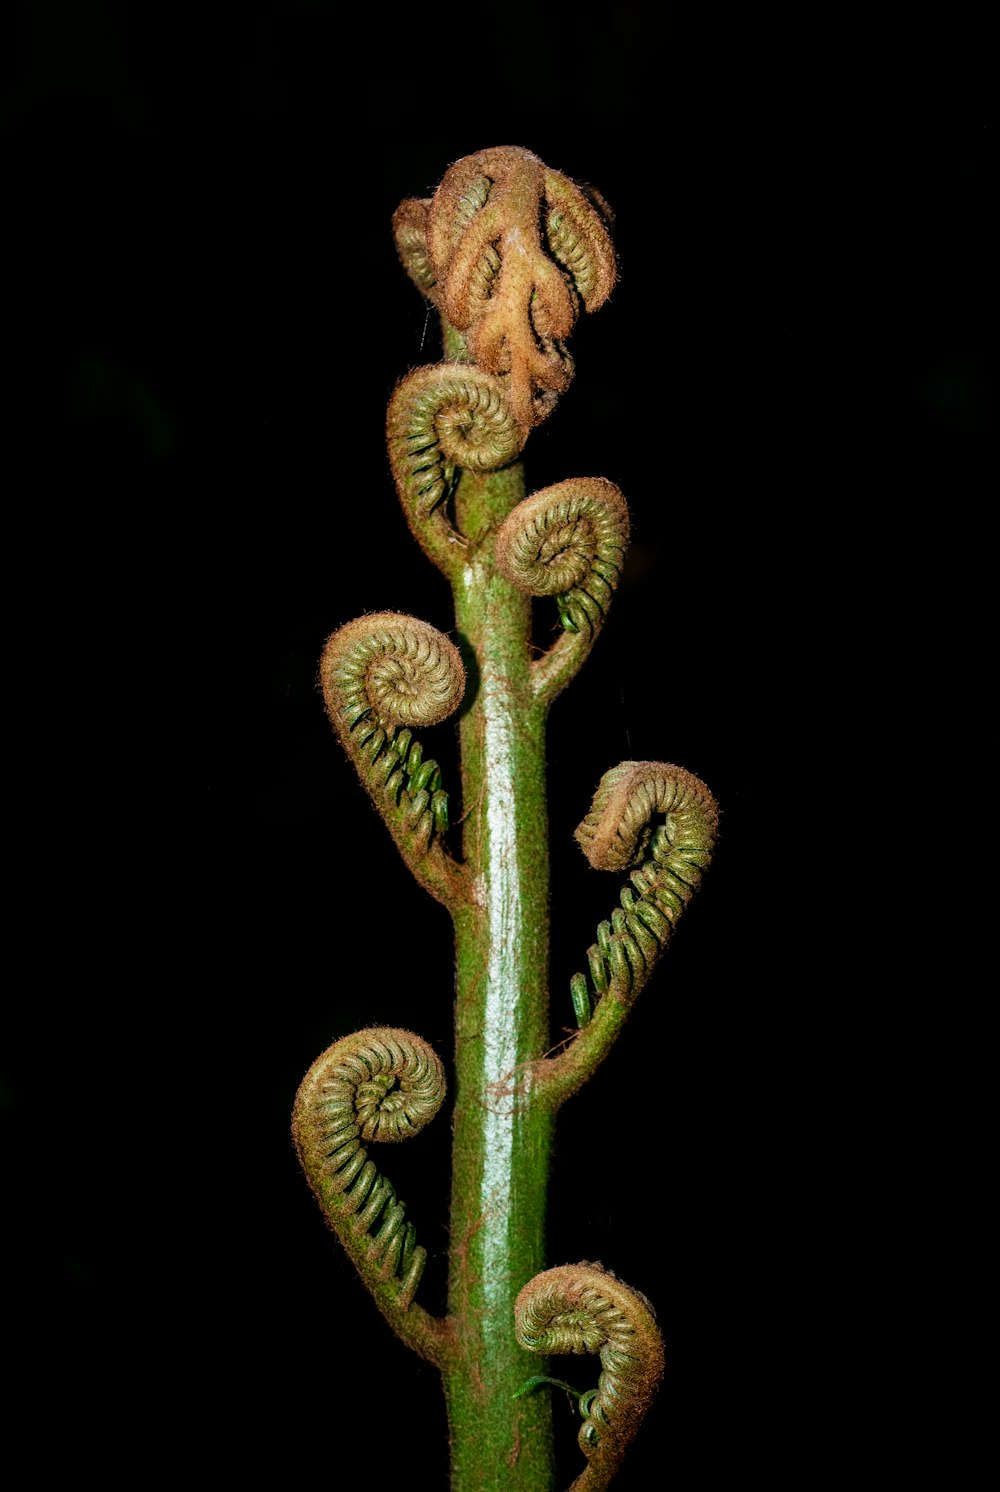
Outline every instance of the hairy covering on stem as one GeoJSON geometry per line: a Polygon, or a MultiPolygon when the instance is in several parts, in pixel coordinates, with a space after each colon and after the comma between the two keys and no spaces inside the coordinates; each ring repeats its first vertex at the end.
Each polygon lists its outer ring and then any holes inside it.
{"type": "Polygon", "coordinates": [[[620,1282],[601,1265],[586,1262],[554,1268],[537,1275],[520,1292],[515,1303],[515,1330],[520,1346],[543,1355],[598,1353],[602,1368],[596,1393],[583,1395],[580,1406],[584,1421],[578,1439],[589,1466],[574,1482],[571,1492],[598,1492],[610,1483],[641,1421],[658,1391],[664,1369],[663,1343],[651,1305],[644,1296],[620,1282]]]}

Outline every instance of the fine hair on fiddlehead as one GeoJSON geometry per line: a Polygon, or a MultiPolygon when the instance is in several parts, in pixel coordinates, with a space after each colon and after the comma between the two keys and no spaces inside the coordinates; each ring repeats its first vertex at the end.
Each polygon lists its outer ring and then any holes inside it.
{"type": "MultiPolygon", "coordinates": [[[[442,786],[438,763],[424,758],[422,744],[414,738],[414,729],[439,723],[458,708],[465,692],[466,676],[460,655],[449,639],[425,622],[395,613],[377,613],[350,622],[329,638],[321,658],[320,677],[328,714],[364,785],[385,820],[406,860],[415,868],[435,849],[442,853],[439,839],[448,827],[448,796],[442,786]]],[[[430,889],[444,900],[450,867],[439,865],[426,869],[430,889]]]]}
{"type": "Polygon", "coordinates": [[[520,147],[497,147],[466,157],[451,166],[431,199],[409,199],[395,212],[394,231],[400,257],[414,284],[439,308],[446,323],[461,333],[470,359],[486,372],[499,375],[507,384],[514,417],[525,430],[547,418],[575,371],[565,345],[582,303],[589,312],[598,308],[611,292],[617,273],[614,249],[606,227],[611,213],[598,193],[588,193],[520,147]]]}
{"type": "Polygon", "coordinates": [[[576,838],[593,867],[622,872],[630,867],[630,885],[623,887],[610,920],[599,923],[596,942],[588,951],[588,974],[577,973],[571,981],[571,996],[579,1025],[589,1021],[593,1001],[611,993],[621,1003],[629,1003],[643,986],[686,906],[694,895],[711,858],[718,826],[718,808],[712,795],[700,778],[666,762],[625,762],[603,775],[589,812],[576,831],[576,838]]]}
{"type": "Polygon", "coordinates": [[[622,570],[629,539],[628,511],[623,495],[612,482],[599,478],[571,479],[546,488],[524,499],[508,516],[497,534],[495,554],[498,568],[512,583],[533,596],[554,596],[565,631],[596,633],[603,623],[622,570]]]}
{"type": "Polygon", "coordinates": [[[645,1296],[620,1282],[600,1265],[584,1262],[543,1271],[522,1288],[515,1303],[515,1328],[518,1342],[526,1350],[544,1355],[595,1353],[600,1355],[601,1371],[596,1390],[580,1396],[580,1411],[584,1421],[577,1438],[589,1465],[572,1486],[580,1492],[598,1492],[611,1482],[629,1445],[658,1390],[664,1370],[663,1344],[652,1307],[645,1296]]]}
{"type": "Polygon", "coordinates": [[[415,1136],[436,1114],[445,1096],[444,1070],[434,1051],[419,1037],[399,1028],[371,1028],[337,1041],[314,1062],[300,1086],[293,1115],[293,1135],[301,1165],[332,1229],[337,1233],[367,1283],[386,1285],[393,1301],[402,1311],[408,1309],[427,1260],[392,1186],[368,1157],[366,1143],[395,1142],[415,1136]]]}
{"type": "Polygon", "coordinates": [[[462,471],[485,472],[500,468],[517,459],[527,435],[527,427],[513,415],[505,385],[495,376],[461,363],[441,363],[413,372],[398,385],[389,404],[387,419],[387,446],[398,495],[411,531],[434,563],[447,573],[461,560],[461,551],[474,535],[462,535],[454,525],[450,502],[462,471]]]}

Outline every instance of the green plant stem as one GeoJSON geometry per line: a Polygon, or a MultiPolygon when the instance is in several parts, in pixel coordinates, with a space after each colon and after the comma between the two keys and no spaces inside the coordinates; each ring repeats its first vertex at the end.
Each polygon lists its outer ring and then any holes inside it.
{"type": "Polygon", "coordinates": [[[405,1139],[434,1117],[445,1096],[445,1068],[417,1032],[377,1025],[335,1043],[313,1065],[300,1087],[293,1127],[303,1167],[330,1222],[391,1326],[442,1373],[449,1417],[452,1492],[553,1492],[555,1471],[550,1394],[525,1391],[548,1383],[545,1355],[587,1351],[601,1355],[599,1386],[579,1394],[585,1467],[573,1487],[606,1488],[663,1377],[663,1345],[647,1302],[600,1265],[583,1262],[545,1269],[546,1203],[555,1115],[605,1059],[709,860],[719,811],[703,782],[669,763],[631,760],[606,771],[576,836],[590,864],[629,877],[569,989],[581,1028],[554,1057],[548,1053],[549,880],[545,762],[546,710],[583,664],[602,626],[624,562],[630,528],[625,496],[606,478],[571,478],[526,497],[519,455],[532,429],[546,418],[573,376],[565,340],[581,309],[596,310],[617,279],[607,204],[519,147],[497,147],[452,163],[432,199],[407,198],[393,215],[395,242],[409,277],[441,315],[446,361],[410,372],[396,387],[387,409],[386,446],[406,521],[423,552],[453,586],[455,641],[413,616],[381,611],[345,624],[326,642],[320,671],[329,716],[414,877],[452,913],[456,961],[453,1152],[447,1316],[435,1318],[413,1299],[427,1255],[391,1183],[366,1152],[369,1141],[405,1139]],[[438,724],[459,709],[463,857],[455,859],[444,776],[413,728],[438,724]],[[532,659],[532,596],[554,598],[564,631],[542,656],[532,659]]]}
{"type": "Polygon", "coordinates": [[[531,1100],[530,1073],[548,1041],[548,866],[544,764],[545,707],[536,698],[530,675],[530,602],[495,570],[491,534],[523,494],[523,472],[518,464],[487,476],[463,475],[455,501],[460,531],[473,539],[467,562],[453,584],[459,640],[471,669],[471,702],[461,722],[464,855],[474,890],[474,905],[455,914],[457,978],[456,1063],[449,1303],[457,1334],[458,1363],[444,1372],[451,1438],[453,1492],[552,1492],[553,1473],[549,1395],[514,1396],[518,1388],[539,1367],[538,1360],[518,1347],[511,1326],[515,1298],[521,1286],[543,1267],[546,1196],[553,1119],[548,1108],[531,1100]]]}

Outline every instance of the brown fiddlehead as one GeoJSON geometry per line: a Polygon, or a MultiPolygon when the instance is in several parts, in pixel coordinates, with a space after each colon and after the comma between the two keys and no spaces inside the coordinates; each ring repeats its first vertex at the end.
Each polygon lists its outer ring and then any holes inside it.
{"type": "Polygon", "coordinates": [[[459,708],[465,689],[465,670],[457,650],[445,635],[416,618],[389,612],[369,615],[346,624],[328,639],[321,658],[320,679],[329,716],[361,779],[417,879],[442,902],[451,906],[468,894],[464,876],[440,840],[448,825],[448,796],[441,787],[438,763],[424,759],[422,746],[414,737],[414,729],[438,723],[459,708]]]}
{"type": "Polygon", "coordinates": [[[551,1269],[534,1277],[520,1292],[515,1303],[515,1329],[518,1342],[524,1349],[544,1355],[599,1353],[602,1369],[596,1391],[580,1396],[584,1423],[577,1438],[589,1465],[573,1483],[570,1492],[599,1492],[610,1484],[641,1421],[657,1393],[664,1371],[663,1343],[651,1305],[641,1294],[625,1285],[599,1265],[585,1262],[551,1269]]]}
{"type": "Polygon", "coordinates": [[[393,1328],[424,1355],[438,1361],[446,1343],[447,1325],[411,1304],[427,1259],[393,1187],[368,1157],[366,1143],[398,1142],[417,1134],[436,1114],[446,1094],[443,1066],[431,1048],[413,1033],[395,1028],[370,1028],[337,1041],[313,1063],[298,1090],[292,1120],[293,1138],[302,1168],[332,1230],[336,1233],[393,1328]]]}
{"type": "Polygon", "coordinates": [[[654,762],[625,762],[603,775],[589,812],[576,831],[576,837],[592,867],[621,872],[633,867],[610,919],[599,924],[596,943],[588,950],[588,972],[572,976],[571,993],[580,1031],[574,1042],[557,1056],[538,1064],[542,1089],[557,1103],[581,1086],[609,1050],[633,1002],[668,943],[679,918],[697,890],[712,856],[718,824],[718,807],[704,782],[680,767],[654,762]]]}
{"type": "Polygon", "coordinates": [[[533,494],[518,504],[503,522],[496,536],[495,556],[498,569],[521,590],[533,596],[554,596],[564,633],[542,658],[532,665],[532,685],[537,696],[547,702],[570,681],[585,660],[604,621],[623,566],[629,540],[629,515],[624,497],[614,484],[602,478],[581,478],[561,482],[533,494]]]}
{"type": "Polygon", "coordinates": [[[604,303],[617,277],[615,257],[607,226],[611,211],[597,193],[588,193],[520,147],[497,147],[463,158],[449,168],[432,199],[407,199],[394,214],[394,231],[401,260],[416,285],[440,310],[453,351],[506,382],[512,415],[526,431],[546,418],[571,379],[574,368],[564,345],[582,303],[590,311],[604,303]]]}

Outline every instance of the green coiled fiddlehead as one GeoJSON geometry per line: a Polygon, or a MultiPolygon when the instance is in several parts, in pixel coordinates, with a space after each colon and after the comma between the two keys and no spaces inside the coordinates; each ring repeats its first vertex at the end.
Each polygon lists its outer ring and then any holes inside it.
{"type": "Polygon", "coordinates": [[[328,639],[321,658],[320,678],[328,714],[363,783],[386,822],[402,854],[417,879],[442,902],[452,905],[466,893],[464,877],[440,839],[448,825],[448,796],[441,787],[438,763],[424,759],[422,746],[414,739],[413,728],[437,724],[459,708],[465,689],[465,670],[456,647],[441,632],[416,618],[389,612],[368,615],[346,624],[328,639]]]}
{"type": "Polygon", "coordinates": [[[532,685],[537,696],[546,703],[570,681],[585,660],[604,621],[620,577],[629,540],[629,516],[624,496],[614,484],[602,478],[579,478],[557,483],[524,499],[509,514],[496,535],[495,556],[498,569],[516,586],[532,596],[554,595],[565,634],[532,666],[532,685]]]}
{"type": "Polygon", "coordinates": [[[711,857],[718,821],[718,809],[710,792],[700,780],[680,767],[655,762],[625,762],[603,775],[590,810],[575,835],[592,867],[620,872],[632,865],[631,886],[623,889],[610,921],[599,924],[597,942],[587,953],[594,992],[627,1003],[640,991],[682,912],[698,888],[711,857]],[[665,821],[657,826],[654,821],[662,815],[665,821]]]}
{"type": "Polygon", "coordinates": [[[423,1354],[437,1360],[445,1339],[445,1325],[411,1305],[426,1262],[426,1250],[420,1247],[393,1188],[368,1157],[366,1142],[398,1142],[417,1134],[436,1114],[446,1094],[444,1070],[434,1051],[418,1035],[396,1028],[370,1028],[337,1041],[313,1063],[299,1087],[293,1113],[293,1138],[302,1168],[332,1230],[336,1232],[369,1289],[394,1328],[423,1354]],[[402,1321],[413,1310],[412,1321],[402,1321]]]}
{"type": "Polygon", "coordinates": [[[526,1284],[515,1301],[515,1331],[521,1347],[541,1355],[599,1353],[602,1369],[596,1391],[580,1396],[584,1423],[577,1438],[589,1463],[569,1492],[599,1492],[610,1484],[640,1423],[657,1393],[664,1371],[663,1343],[651,1305],[640,1293],[629,1288],[597,1264],[583,1263],[546,1270],[526,1284]]]}
{"type": "Polygon", "coordinates": [[[398,385],[388,407],[387,444],[398,495],[412,532],[431,560],[448,576],[465,561],[464,551],[476,536],[462,534],[453,524],[449,505],[463,470],[482,474],[508,465],[519,456],[528,432],[512,414],[504,385],[496,377],[462,363],[441,363],[414,372],[398,385]]]}
{"type": "Polygon", "coordinates": [[[588,951],[588,973],[573,975],[570,994],[581,1030],[573,1043],[557,1056],[537,1065],[541,1084],[552,1100],[559,1103],[586,1080],[611,1047],[636,996],[648,979],[679,918],[697,890],[713,853],[719,817],[715,799],[702,781],[679,766],[655,762],[624,762],[603,775],[589,812],[575,834],[592,867],[630,873],[630,885],[624,887],[610,919],[598,925],[596,942],[588,951]]]}

